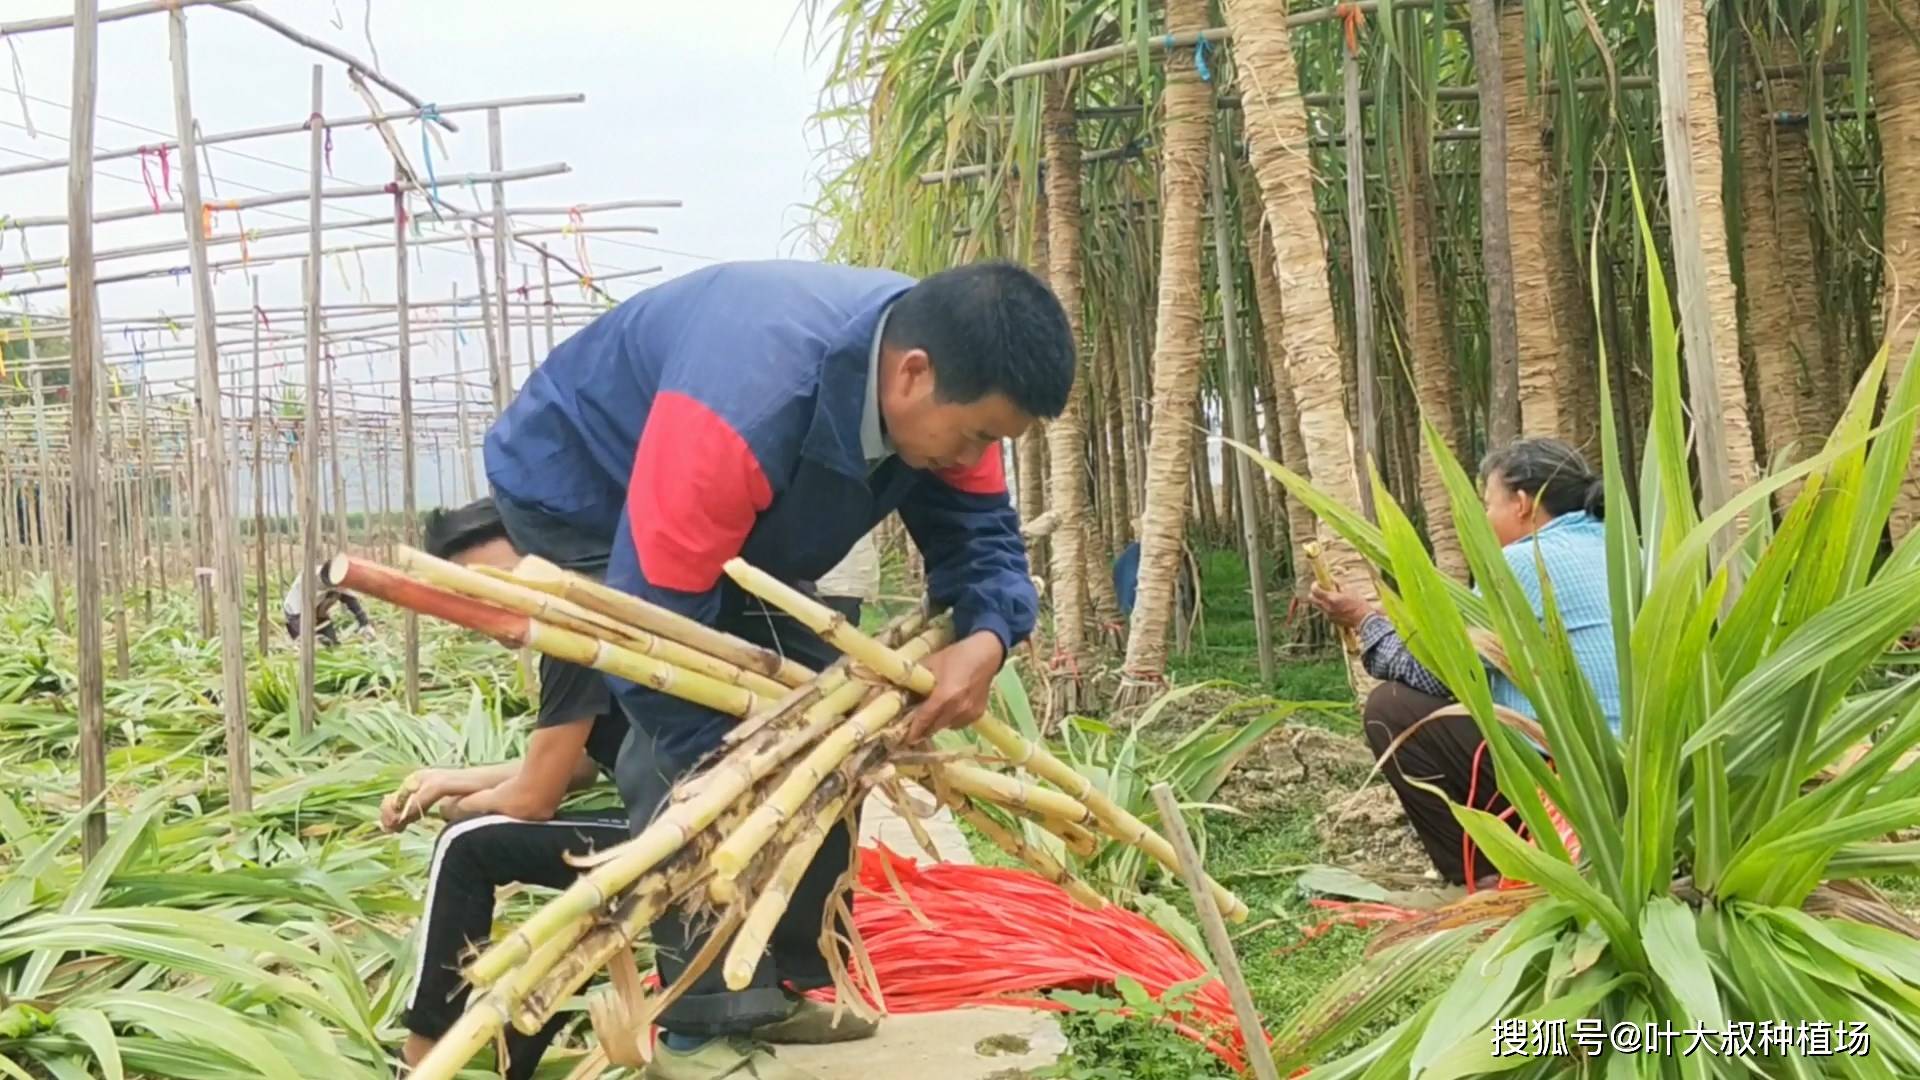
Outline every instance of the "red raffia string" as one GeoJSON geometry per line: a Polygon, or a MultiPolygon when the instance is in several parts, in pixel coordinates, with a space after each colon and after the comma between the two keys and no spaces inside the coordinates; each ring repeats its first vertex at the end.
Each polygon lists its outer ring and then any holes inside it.
{"type": "MultiPolygon", "coordinates": [[[[934,1012],[974,1006],[999,1006],[1065,1012],[1072,1008],[1042,995],[1055,988],[1094,992],[1111,988],[1120,976],[1130,976],[1156,997],[1176,985],[1204,978],[1209,970],[1151,921],[1116,904],[1095,912],[1079,905],[1061,888],[1025,871],[942,863],[924,867],[879,845],[861,848],[854,921],[869,954],[888,1012],[904,1014],[934,1012]]],[[[1217,977],[1201,984],[1189,999],[1193,1011],[1166,1025],[1210,1050],[1235,1069],[1244,1069],[1243,1040],[1224,984],[1217,977]]],[[[854,984],[869,1005],[878,1004],[857,970],[854,984]]],[[[812,996],[831,1001],[831,989],[812,996]]]]}
{"type": "Polygon", "coordinates": [[[1347,49],[1350,54],[1357,55],[1358,51],[1357,39],[1360,29],[1364,26],[1365,18],[1363,11],[1355,3],[1342,3],[1336,6],[1336,16],[1343,22],[1347,49]]]}

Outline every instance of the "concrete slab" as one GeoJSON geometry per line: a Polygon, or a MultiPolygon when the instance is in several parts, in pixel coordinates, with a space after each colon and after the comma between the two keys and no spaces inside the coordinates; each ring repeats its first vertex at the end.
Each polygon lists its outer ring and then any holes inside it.
{"type": "Polygon", "coordinates": [[[873,1040],[825,1046],[783,1046],[776,1051],[782,1061],[808,1071],[821,1080],[1015,1080],[1053,1063],[1067,1048],[1066,1040],[1051,1015],[1015,1009],[981,1008],[886,1018],[873,1040]]]}
{"type": "MultiPolygon", "coordinates": [[[[780,1060],[810,1072],[820,1080],[1016,1080],[1055,1062],[1068,1046],[1065,1038],[1052,1014],[1009,1008],[972,1008],[929,1014],[888,1016],[873,1039],[827,1046],[785,1046],[778,1049],[780,1060]]],[[[923,863],[929,862],[906,823],[877,793],[862,811],[862,842],[881,841],[894,851],[923,863]]],[[[944,862],[973,863],[969,849],[950,812],[945,810],[922,821],[944,862]]],[[[932,801],[917,789],[907,789],[916,797],[932,801]]]]}

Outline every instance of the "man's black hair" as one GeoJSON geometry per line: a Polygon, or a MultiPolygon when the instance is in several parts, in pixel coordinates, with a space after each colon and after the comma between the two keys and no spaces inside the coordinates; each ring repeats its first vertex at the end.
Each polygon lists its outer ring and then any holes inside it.
{"type": "Polygon", "coordinates": [[[506,527],[491,498],[484,497],[455,509],[437,508],[426,514],[423,530],[423,549],[429,554],[442,559],[450,559],[463,552],[488,541],[508,536],[506,527]]]}
{"type": "Polygon", "coordinates": [[[1076,350],[1070,326],[1061,304],[1045,283],[1025,269],[1007,262],[982,262],[939,272],[919,282],[896,302],[887,316],[883,341],[890,347],[926,350],[935,374],[936,393],[941,400],[966,404],[996,392],[1005,396],[1024,413],[1039,418],[1054,418],[1064,410],[1073,384],[1076,350]]]}

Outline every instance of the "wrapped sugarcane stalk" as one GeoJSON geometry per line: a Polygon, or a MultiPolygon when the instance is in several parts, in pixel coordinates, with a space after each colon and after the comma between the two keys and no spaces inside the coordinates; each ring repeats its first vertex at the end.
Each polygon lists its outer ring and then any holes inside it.
{"type": "MultiPolygon", "coordinates": [[[[989,713],[976,720],[970,728],[1001,752],[1015,767],[1026,769],[1084,804],[1108,836],[1140,849],[1171,872],[1180,873],[1179,859],[1168,841],[1095,788],[1091,781],[1041,747],[1033,744],[989,713]]],[[[841,651],[880,676],[919,696],[931,692],[935,681],[930,671],[863,635],[840,614],[737,558],[726,564],[726,573],[745,589],[788,612],[841,651]]],[[[1229,890],[1209,878],[1210,887],[1223,914],[1234,922],[1244,921],[1249,909],[1229,890]]]]}

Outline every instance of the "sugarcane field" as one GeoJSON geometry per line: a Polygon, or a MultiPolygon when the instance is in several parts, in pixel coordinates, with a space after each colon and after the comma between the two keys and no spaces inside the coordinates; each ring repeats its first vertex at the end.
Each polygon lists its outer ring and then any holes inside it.
{"type": "Polygon", "coordinates": [[[0,1065],[9,1080],[1466,1080],[1893,1080],[1920,1074],[1920,159],[1920,0],[741,0],[725,5],[385,0],[8,0],[0,11],[0,1065]]]}

